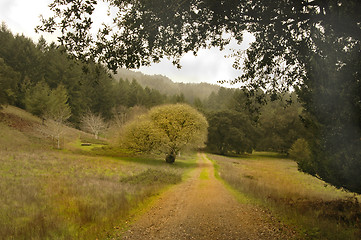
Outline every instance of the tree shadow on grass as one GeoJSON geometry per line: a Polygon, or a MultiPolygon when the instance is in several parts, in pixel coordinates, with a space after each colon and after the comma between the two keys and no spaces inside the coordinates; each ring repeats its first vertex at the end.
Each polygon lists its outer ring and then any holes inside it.
{"type": "Polygon", "coordinates": [[[254,152],[248,157],[255,157],[270,158],[283,159],[288,158],[287,154],[283,153],[271,152],[254,152]]]}
{"type": "Polygon", "coordinates": [[[168,166],[176,168],[181,168],[185,169],[189,168],[193,168],[197,166],[197,163],[190,158],[189,156],[189,160],[184,159],[184,158],[177,160],[172,164],[167,163],[164,159],[152,157],[114,157],[114,158],[124,162],[141,164],[153,166],[168,166]]]}
{"type": "Polygon", "coordinates": [[[209,154],[212,155],[225,158],[226,159],[241,160],[239,159],[258,160],[264,159],[262,160],[271,159],[289,159],[287,155],[287,154],[278,153],[274,152],[253,152],[252,154],[248,154],[230,155],[223,155],[211,153],[209,154]]]}
{"type": "MultiPolygon", "coordinates": [[[[105,147],[97,148],[93,148],[92,150],[87,152],[88,155],[94,155],[110,157],[114,159],[122,161],[128,163],[134,163],[147,165],[152,166],[170,166],[176,168],[183,168],[181,169],[193,168],[197,166],[195,159],[195,155],[190,154],[190,155],[186,154],[182,156],[177,158],[173,164],[166,163],[165,159],[160,156],[148,155],[143,155],[135,156],[123,149],[118,149],[107,146],[105,147]]],[[[86,152],[83,151],[83,154],[86,154],[86,152]]]]}

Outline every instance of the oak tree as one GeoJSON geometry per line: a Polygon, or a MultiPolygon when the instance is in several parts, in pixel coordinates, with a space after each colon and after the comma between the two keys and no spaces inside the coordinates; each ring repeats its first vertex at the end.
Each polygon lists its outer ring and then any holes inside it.
{"type": "Polygon", "coordinates": [[[62,33],[60,41],[69,52],[83,60],[94,59],[107,64],[108,68],[115,70],[120,66],[133,68],[159,61],[164,57],[170,57],[177,66],[183,54],[191,51],[195,53],[202,47],[217,46],[222,48],[233,38],[241,43],[244,31],[250,31],[256,38],[247,51],[236,53],[237,59],[233,66],[244,71],[235,81],[243,81],[251,89],[261,89],[267,92],[285,91],[291,88],[295,89],[307,113],[305,122],[314,134],[309,145],[312,150],[313,172],[323,179],[337,186],[361,193],[361,71],[361,2],[357,0],[278,0],[272,1],[250,0],[233,1],[227,0],[213,1],[205,0],[175,1],[161,0],[148,1],[144,0],[106,1],[111,7],[109,17],[113,19],[112,24],[104,24],[96,36],[91,36],[92,18],[97,1],[93,0],[81,1],[68,1],[54,0],[50,7],[54,12],[54,16],[44,20],[38,30],[52,32],[59,29],[62,33]]]}
{"type": "Polygon", "coordinates": [[[188,105],[184,104],[170,104],[152,108],[149,112],[126,126],[124,136],[124,143],[127,148],[139,153],[154,152],[161,152],[166,154],[166,163],[173,163],[177,155],[182,149],[189,148],[196,148],[203,147],[207,137],[207,131],[208,123],[204,116],[196,110],[188,105]]]}
{"type": "Polygon", "coordinates": [[[208,118],[209,126],[208,132],[209,132],[207,144],[208,149],[212,151],[223,155],[232,154],[248,153],[252,153],[252,151],[256,146],[256,141],[258,133],[252,123],[251,118],[243,113],[227,110],[222,110],[224,111],[219,111],[208,114],[208,118]]]}

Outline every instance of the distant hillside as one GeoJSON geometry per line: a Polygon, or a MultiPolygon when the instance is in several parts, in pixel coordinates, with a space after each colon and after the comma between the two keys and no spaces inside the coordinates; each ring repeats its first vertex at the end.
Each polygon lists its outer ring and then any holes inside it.
{"type": "Polygon", "coordinates": [[[202,100],[206,99],[213,92],[217,92],[221,86],[205,83],[176,83],[167,77],[162,75],[147,75],[140,72],[137,72],[125,69],[119,69],[117,74],[114,76],[117,81],[120,77],[124,80],[127,79],[130,81],[134,79],[143,87],[147,87],[158,90],[163,94],[171,95],[184,93],[183,94],[188,102],[193,102],[194,99],[198,97],[202,100]]]}

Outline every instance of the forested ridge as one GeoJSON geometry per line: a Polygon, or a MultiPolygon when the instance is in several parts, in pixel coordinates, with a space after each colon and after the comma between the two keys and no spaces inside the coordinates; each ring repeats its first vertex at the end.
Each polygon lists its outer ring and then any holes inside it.
{"type": "Polygon", "coordinates": [[[48,95],[60,86],[64,88],[67,102],[70,108],[71,114],[69,120],[75,127],[81,127],[82,116],[90,112],[99,115],[107,121],[114,120],[123,123],[127,120],[119,120],[119,116],[131,108],[138,107],[133,111],[141,113],[154,106],[167,103],[187,103],[192,105],[206,116],[210,124],[207,147],[210,151],[223,154],[235,154],[250,152],[254,149],[287,153],[292,144],[298,139],[305,136],[305,130],[301,123],[300,116],[302,109],[294,93],[286,95],[273,102],[263,105],[257,100],[257,96],[249,97],[245,90],[226,88],[205,83],[197,84],[174,83],[169,79],[163,76],[150,76],[122,69],[115,75],[99,64],[93,63],[84,63],[78,60],[72,59],[63,51],[62,47],[53,43],[49,44],[41,37],[37,44],[23,35],[13,35],[4,23],[0,32],[1,42],[0,51],[1,65],[2,103],[13,104],[43,118],[45,105],[44,95],[48,95]],[[149,86],[157,86],[159,91],[149,86]],[[135,110],[143,106],[144,110],[135,110]]]}
{"type": "MultiPolygon", "coordinates": [[[[43,37],[36,43],[25,36],[12,34],[11,30],[3,23],[0,30],[0,49],[1,83],[0,104],[11,104],[29,110],[34,114],[40,115],[39,109],[32,109],[29,103],[29,97],[36,104],[35,97],[41,102],[40,90],[45,88],[54,89],[61,85],[65,87],[68,98],[68,103],[71,109],[71,116],[69,120],[79,127],[81,116],[89,111],[93,113],[100,114],[107,120],[111,119],[117,108],[128,108],[136,106],[143,106],[147,108],[165,103],[178,102],[193,101],[195,97],[194,93],[184,96],[184,91],[180,90],[175,83],[168,79],[168,83],[172,88],[162,92],[150,86],[157,86],[165,90],[165,84],[159,84],[158,76],[150,76],[142,75],[144,79],[149,79],[148,84],[140,84],[137,80],[137,74],[132,72],[134,76],[130,75],[113,75],[103,65],[92,62],[85,63],[71,58],[65,53],[63,48],[54,43],[47,43],[43,37]]],[[[212,90],[220,87],[209,85],[212,90]]],[[[203,98],[208,97],[204,94],[203,98]]]]}
{"type": "Polygon", "coordinates": [[[115,75],[116,79],[122,78],[123,79],[136,79],[139,84],[144,87],[148,87],[152,89],[156,89],[163,94],[172,95],[183,94],[185,98],[189,102],[193,102],[197,98],[203,100],[207,99],[212,92],[217,92],[221,86],[207,83],[192,83],[174,82],[169,78],[165,76],[161,75],[147,75],[140,72],[135,72],[124,68],[120,68],[115,75]]]}

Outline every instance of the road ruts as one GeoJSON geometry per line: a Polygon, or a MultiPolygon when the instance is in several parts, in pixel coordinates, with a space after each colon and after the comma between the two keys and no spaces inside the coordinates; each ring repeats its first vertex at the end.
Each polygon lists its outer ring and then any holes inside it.
{"type": "Polygon", "coordinates": [[[214,166],[204,153],[198,153],[198,166],[187,180],[164,193],[151,209],[139,218],[123,235],[121,239],[130,239],[139,240],[143,239],[178,240],[187,239],[208,240],[217,239],[221,240],[234,239],[295,239],[296,237],[291,229],[285,225],[277,221],[268,213],[264,212],[261,208],[248,204],[239,203],[231,193],[225,188],[223,184],[214,177],[214,166]]]}

